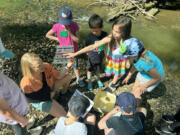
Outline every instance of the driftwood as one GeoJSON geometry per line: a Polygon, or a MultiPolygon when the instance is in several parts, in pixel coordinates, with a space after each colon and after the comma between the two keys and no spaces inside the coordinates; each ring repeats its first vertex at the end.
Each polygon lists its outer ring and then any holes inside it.
{"type": "Polygon", "coordinates": [[[96,0],[95,2],[89,5],[88,6],[88,7],[94,5],[98,4],[102,4],[106,5],[111,6],[111,10],[110,8],[107,18],[107,21],[111,21],[112,20],[119,17],[120,16],[128,16],[134,19],[136,18],[135,16],[139,14],[142,14],[149,18],[154,19],[155,19],[154,15],[159,11],[154,9],[150,10],[156,5],[157,2],[153,2],[145,3],[148,1],[144,0],[96,0]]]}

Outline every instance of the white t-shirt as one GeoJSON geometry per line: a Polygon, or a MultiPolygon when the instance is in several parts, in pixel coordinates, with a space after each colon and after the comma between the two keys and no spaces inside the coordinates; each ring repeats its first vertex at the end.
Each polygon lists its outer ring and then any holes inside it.
{"type": "MultiPolygon", "coordinates": [[[[19,114],[24,116],[25,115],[27,114],[28,110],[28,106],[24,95],[21,91],[17,84],[15,82],[5,75],[1,73],[0,74],[0,100],[3,99],[5,99],[9,106],[13,109],[19,114]]],[[[1,122],[13,125],[16,124],[17,124],[17,122],[10,120],[7,119],[7,118],[0,114],[0,122],[1,122]]]]}
{"type": "Polygon", "coordinates": [[[87,128],[85,124],[77,121],[70,125],[65,125],[64,122],[66,118],[64,117],[60,117],[58,121],[54,131],[54,135],[87,135],[87,128]]]}

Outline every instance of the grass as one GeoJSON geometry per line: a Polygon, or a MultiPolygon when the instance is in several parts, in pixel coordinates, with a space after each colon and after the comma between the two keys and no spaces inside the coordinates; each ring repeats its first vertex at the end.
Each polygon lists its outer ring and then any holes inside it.
{"type": "Polygon", "coordinates": [[[5,8],[9,10],[10,9],[14,9],[22,7],[27,1],[28,0],[0,0],[0,8],[5,8]]]}

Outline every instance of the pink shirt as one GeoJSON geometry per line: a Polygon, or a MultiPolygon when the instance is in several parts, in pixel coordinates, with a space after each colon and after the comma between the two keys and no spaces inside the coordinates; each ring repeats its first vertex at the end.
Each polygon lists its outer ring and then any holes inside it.
{"type": "MultiPolygon", "coordinates": [[[[76,42],[74,42],[69,33],[68,33],[67,37],[62,37],[60,34],[61,31],[66,31],[66,29],[61,24],[57,23],[58,24],[54,24],[52,28],[53,31],[56,32],[59,42],[59,45],[62,46],[68,46],[72,45],[74,46],[74,50],[75,52],[78,51],[78,46],[76,42]]],[[[72,21],[70,25],[69,24],[70,31],[71,29],[72,34],[77,35],[75,34],[79,31],[79,27],[77,23],[72,21]]]]}

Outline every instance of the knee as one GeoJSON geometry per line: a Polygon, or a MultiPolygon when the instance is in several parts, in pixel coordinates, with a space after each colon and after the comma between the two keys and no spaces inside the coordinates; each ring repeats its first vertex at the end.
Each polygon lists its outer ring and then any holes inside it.
{"type": "Polygon", "coordinates": [[[141,91],[136,87],[135,89],[134,87],[131,93],[137,98],[140,98],[141,96],[141,91]]]}
{"type": "Polygon", "coordinates": [[[71,80],[72,78],[73,77],[69,74],[66,76],[67,80],[71,80]]]}

